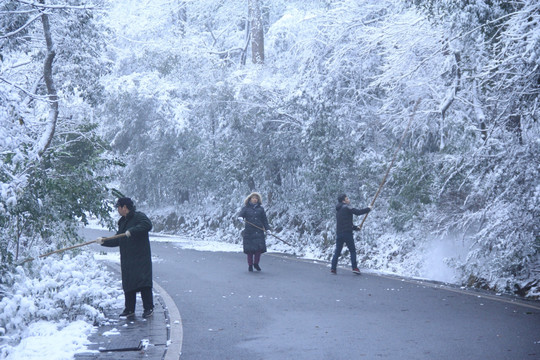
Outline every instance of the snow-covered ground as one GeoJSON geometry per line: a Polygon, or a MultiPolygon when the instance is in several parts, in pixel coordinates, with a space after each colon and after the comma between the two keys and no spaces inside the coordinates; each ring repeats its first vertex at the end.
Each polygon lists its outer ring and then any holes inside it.
{"type": "MultiPolygon", "coordinates": [[[[72,359],[75,353],[87,351],[88,337],[96,329],[90,324],[94,321],[104,321],[102,310],[105,306],[124,301],[119,279],[113,280],[101,261],[119,262],[119,253],[115,251],[106,253],[95,253],[87,249],[84,253],[72,258],[68,252],[61,258],[55,256],[41,260],[39,267],[34,267],[32,271],[39,271],[40,275],[17,286],[0,303],[0,318],[10,326],[9,330],[0,327],[0,359],[12,360],[31,359],[40,359],[55,360],[72,359]],[[79,311],[68,320],[61,314],[71,307],[78,307],[79,311]],[[51,320],[39,320],[45,318],[51,320]]],[[[193,239],[186,236],[171,236],[151,233],[151,242],[170,242],[181,248],[217,252],[241,252],[243,247],[239,244],[193,239]]],[[[443,259],[454,250],[442,245],[432,249],[429,257],[431,262],[425,266],[425,278],[443,281],[450,281],[454,275],[443,259]]],[[[287,246],[269,237],[269,250],[275,253],[291,251],[287,246]]],[[[304,259],[321,260],[316,250],[311,251],[307,250],[299,257],[304,259]]],[[[20,279],[25,278],[20,267],[20,279]]],[[[98,224],[90,227],[99,229],[98,224]]]]}

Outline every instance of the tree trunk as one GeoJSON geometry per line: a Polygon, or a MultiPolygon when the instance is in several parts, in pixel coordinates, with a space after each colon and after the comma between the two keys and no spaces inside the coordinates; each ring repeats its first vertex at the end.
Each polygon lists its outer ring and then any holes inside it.
{"type": "Polygon", "coordinates": [[[456,95],[460,89],[461,75],[461,71],[460,67],[461,63],[461,57],[459,52],[454,52],[454,56],[456,63],[456,67],[455,71],[456,73],[453,88],[449,90],[446,98],[440,108],[440,113],[441,111],[442,118],[440,126],[440,141],[439,148],[442,150],[445,146],[444,128],[445,116],[446,112],[455,100],[456,95]]]}
{"type": "MultiPolygon", "coordinates": [[[[52,68],[53,61],[56,55],[52,38],[48,14],[44,12],[41,16],[47,49],[47,53],[44,64],[43,74],[47,90],[50,108],[46,128],[39,141],[37,144],[37,153],[41,156],[48,148],[53,138],[59,113],[58,98],[52,74],[53,73],[52,68]]],[[[40,3],[44,4],[44,0],[40,0],[40,3]]]]}
{"type": "Polygon", "coordinates": [[[245,44],[243,50],[241,54],[241,64],[244,65],[246,64],[247,55],[247,51],[249,46],[250,38],[251,40],[250,21],[248,16],[248,18],[246,21],[245,32],[246,30],[245,39],[245,44]]]}
{"type": "Polygon", "coordinates": [[[249,15],[251,30],[252,63],[257,64],[264,64],[264,33],[262,17],[261,11],[260,0],[248,0],[249,15]]]}
{"type": "Polygon", "coordinates": [[[186,33],[187,12],[186,8],[186,4],[182,1],[181,1],[176,4],[177,8],[176,12],[174,14],[175,19],[177,23],[178,30],[177,30],[181,38],[184,38],[186,33]]]}
{"type": "Polygon", "coordinates": [[[253,178],[253,177],[250,176],[247,181],[247,184],[251,192],[255,190],[255,182],[253,178]]]}
{"type": "Polygon", "coordinates": [[[480,126],[482,140],[486,142],[488,135],[486,124],[486,117],[480,102],[477,86],[477,80],[473,80],[473,85],[472,93],[473,99],[473,105],[477,120],[480,126]]]}
{"type": "Polygon", "coordinates": [[[518,139],[520,145],[523,145],[523,140],[521,126],[521,115],[510,115],[506,123],[507,130],[517,135],[518,139]]]}

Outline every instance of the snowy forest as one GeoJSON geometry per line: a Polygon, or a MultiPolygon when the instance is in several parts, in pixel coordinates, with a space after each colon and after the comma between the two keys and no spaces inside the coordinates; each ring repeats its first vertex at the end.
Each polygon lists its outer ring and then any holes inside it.
{"type": "Polygon", "coordinates": [[[241,224],[234,221],[245,197],[252,191],[260,192],[274,233],[291,244],[290,253],[329,260],[335,240],[335,206],[339,193],[347,193],[354,207],[374,206],[356,238],[361,267],[421,277],[435,248],[451,249],[443,261],[457,273],[456,284],[538,299],[540,295],[540,3],[535,0],[313,0],[153,0],[0,0],[0,300],[23,274],[31,277],[40,271],[31,263],[20,266],[23,259],[82,242],[77,230],[94,218],[114,230],[114,200],[120,195],[129,196],[154,221],[154,231],[239,243],[241,224]]]}

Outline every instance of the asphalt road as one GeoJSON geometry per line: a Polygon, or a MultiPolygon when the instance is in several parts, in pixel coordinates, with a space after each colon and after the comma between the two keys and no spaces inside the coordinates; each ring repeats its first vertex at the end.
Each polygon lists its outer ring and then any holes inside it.
{"type": "Polygon", "coordinates": [[[248,273],[244,253],[205,252],[181,249],[172,243],[152,242],[154,262],[154,279],[176,303],[182,318],[183,331],[182,360],[199,359],[266,359],[322,359],[468,359],[511,360],[540,359],[540,302],[525,302],[508,297],[443,286],[431,283],[370,274],[354,275],[347,269],[338,267],[338,275],[331,275],[327,264],[301,260],[277,254],[263,254],[261,262],[262,272],[248,273]]]}

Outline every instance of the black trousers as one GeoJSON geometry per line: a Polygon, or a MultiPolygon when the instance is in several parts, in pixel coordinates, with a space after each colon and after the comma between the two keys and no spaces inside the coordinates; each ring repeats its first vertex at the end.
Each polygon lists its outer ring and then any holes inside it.
{"type": "Polygon", "coordinates": [[[136,301],[136,296],[137,292],[140,292],[144,310],[149,310],[154,308],[153,301],[152,287],[144,287],[132,291],[128,291],[124,292],[125,296],[125,309],[133,312],[135,311],[136,301]]]}

